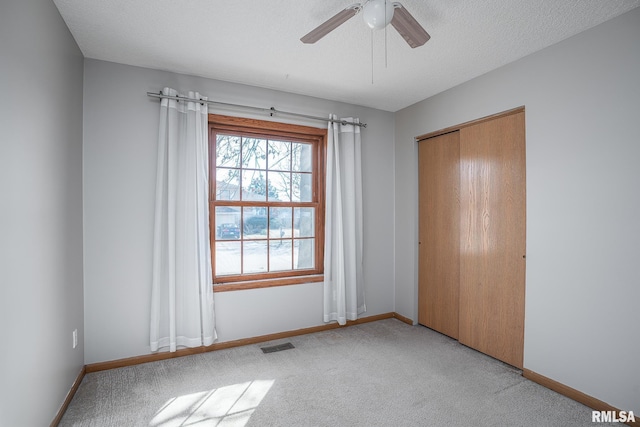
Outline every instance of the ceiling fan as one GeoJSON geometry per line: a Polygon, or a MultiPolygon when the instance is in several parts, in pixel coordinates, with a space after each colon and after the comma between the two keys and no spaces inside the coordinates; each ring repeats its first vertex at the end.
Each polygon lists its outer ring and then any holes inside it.
{"type": "Polygon", "coordinates": [[[304,43],[311,44],[316,42],[357,14],[362,11],[364,20],[371,29],[381,29],[386,27],[390,23],[413,49],[414,48],[424,45],[431,37],[406,9],[403,5],[398,2],[392,2],[388,0],[368,0],[363,3],[357,3],[349,6],[304,36],[300,40],[304,43]]]}

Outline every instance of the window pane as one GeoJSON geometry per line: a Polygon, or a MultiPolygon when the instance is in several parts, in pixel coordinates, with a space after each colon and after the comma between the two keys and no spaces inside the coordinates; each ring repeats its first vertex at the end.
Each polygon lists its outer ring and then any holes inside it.
{"type": "Polygon", "coordinates": [[[312,144],[304,143],[292,143],[292,171],[308,172],[312,172],[313,158],[312,144]]]}
{"type": "Polygon", "coordinates": [[[269,240],[269,246],[270,250],[269,257],[269,271],[284,271],[292,269],[292,240],[277,239],[279,240],[269,240]]]}
{"type": "Polygon", "coordinates": [[[294,269],[313,269],[315,257],[314,256],[314,251],[315,239],[304,239],[298,240],[297,238],[294,242],[294,269]]]}
{"type": "Polygon", "coordinates": [[[264,171],[250,170],[242,170],[242,200],[247,201],[265,201],[267,192],[265,173],[264,171]]]}
{"type": "Polygon", "coordinates": [[[235,242],[230,241],[226,242],[216,242],[215,247],[215,264],[216,276],[233,275],[241,273],[241,246],[240,242],[235,242]]]}
{"type": "Polygon", "coordinates": [[[242,167],[245,168],[266,170],[266,153],[267,141],[263,139],[250,138],[242,137],[242,167]]]}
{"type": "Polygon", "coordinates": [[[297,202],[308,202],[312,201],[313,194],[312,179],[312,173],[292,173],[293,188],[292,191],[292,201],[297,202]]]}
{"type": "Polygon", "coordinates": [[[241,143],[240,145],[241,138],[238,136],[224,135],[218,134],[216,140],[216,166],[222,166],[236,168],[240,167],[240,153],[241,143]]]}
{"type": "Polygon", "coordinates": [[[315,208],[294,208],[294,233],[295,237],[315,237],[315,208]]]}
{"type": "Polygon", "coordinates": [[[240,200],[240,169],[217,168],[216,173],[216,200],[240,200]]]}
{"type": "Polygon", "coordinates": [[[291,171],[291,142],[275,141],[268,141],[268,169],[272,170],[291,171]]]}
{"type": "Polygon", "coordinates": [[[243,244],[243,273],[263,273],[267,272],[267,241],[245,241],[243,244]]]}
{"type": "Polygon", "coordinates": [[[291,174],[288,172],[275,172],[269,171],[268,174],[269,180],[268,184],[269,194],[269,201],[279,201],[286,202],[291,201],[291,185],[290,187],[291,174]]]}
{"type": "Polygon", "coordinates": [[[243,239],[267,239],[267,208],[263,207],[245,207],[243,210],[243,239]]]}
{"type": "Polygon", "coordinates": [[[240,238],[240,230],[239,226],[240,222],[240,207],[218,206],[215,209],[216,240],[235,240],[240,238]]]}
{"type": "Polygon", "coordinates": [[[292,208],[287,207],[285,208],[270,208],[269,210],[271,230],[270,235],[271,238],[291,238],[292,236],[291,228],[292,222],[292,208]]]}

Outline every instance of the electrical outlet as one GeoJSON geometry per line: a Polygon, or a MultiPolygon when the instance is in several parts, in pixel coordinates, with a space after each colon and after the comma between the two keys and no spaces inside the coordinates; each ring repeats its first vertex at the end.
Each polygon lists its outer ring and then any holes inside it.
{"type": "Polygon", "coordinates": [[[73,348],[75,349],[77,347],[78,343],[78,332],[76,328],[73,332],[72,336],[73,338],[73,348]]]}

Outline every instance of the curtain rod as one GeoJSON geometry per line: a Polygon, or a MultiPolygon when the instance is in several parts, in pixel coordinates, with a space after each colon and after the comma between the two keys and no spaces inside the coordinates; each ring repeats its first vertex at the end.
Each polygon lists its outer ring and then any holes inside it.
{"type": "Polygon", "coordinates": [[[338,120],[296,113],[277,110],[273,107],[269,108],[256,107],[229,103],[191,98],[179,96],[169,96],[161,93],[147,92],[148,96],[162,99],[169,98],[181,101],[185,101],[202,103],[206,103],[209,105],[220,105],[222,106],[249,109],[262,112],[267,113],[271,116],[278,114],[299,117],[315,120],[335,123],[339,123],[343,125],[353,125],[365,128],[367,127],[367,123],[357,123],[344,120],[338,120]]]}

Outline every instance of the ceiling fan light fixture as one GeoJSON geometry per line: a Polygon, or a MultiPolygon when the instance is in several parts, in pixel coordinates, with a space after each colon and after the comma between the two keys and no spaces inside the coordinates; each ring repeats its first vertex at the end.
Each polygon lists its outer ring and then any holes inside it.
{"type": "Polygon", "coordinates": [[[369,0],[364,6],[362,11],[363,13],[363,18],[366,24],[372,29],[384,29],[391,21],[394,14],[394,7],[393,2],[386,0],[369,0]]]}

